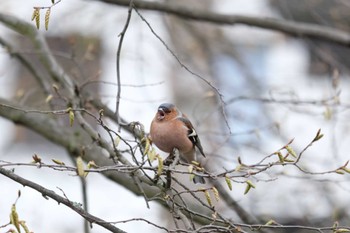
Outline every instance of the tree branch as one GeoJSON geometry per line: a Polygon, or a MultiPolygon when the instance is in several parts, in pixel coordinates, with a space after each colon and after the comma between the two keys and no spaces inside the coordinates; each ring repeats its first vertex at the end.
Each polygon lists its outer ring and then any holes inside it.
{"type": "MultiPolygon", "coordinates": [[[[114,164],[112,160],[106,156],[105,150],[92,142],[89,135],[82,129],[77,129],[71,130],[58,124],[54,119],[46,115],[34,112],[26,112],[25,107],[14,103],[0,97],[0,116],[1,116],[17,124],[23,125],[27,128],[36,132],[53,142],[63,147],[72,155],[77,156],[81,154],[83,147],[85,153],[83,158],[86,162],[93,160],[99,166],[113,166],[114,164]]],[[[106,177],[120,184],[137,195],[143,195],[137,186],[133,181],[133,178],[128,174],[116,171],[102,172],[106,177]]],[[[144,191],[149,197],[155,196],[161,192],[158,187],[151,182],[145,182],[149,179],[140,179],[142,180],[141,184],[144,191]]]]}
{"type": "MultiPolygon", "coordinates": [[[[239,24],[283,32],[292,36],[299,37],[303,37],[316,38],[335,43],[349,47],[350,45],[350,33],[337,29],[325,26],[314,24],[297,22],[280,19],[256,17],[239,15],[234,15],[222,14],[195,9],[178,5],[172,5],[161,2],[134,0],[134,6],[139,9],[157,11],[180,17],[184,19],[193,20],[217,24],[224,25],[232,25],[239,24]]],[[[129,6],[130,0],[100,0],[98,1],[121,6],[129,6]]]]}
{"type": "Polygon", "coordinates": [[[90,214],[78,205],[77,205],[66,198],[64,198],[53,191],[46,188],[40,185],[29,180],[23,178],[8,170],[1,167],[0,168],[0,173],[18,183],[22,184],[23,186],[27,186],[37,191],[43,195],[44,197],[46,196],[51,198],[55,200],[59,203],[61,203],[65,205],[80,215],[84,218],[91,223],[95,223],[99,225],[112,232],[119,233],[124,233],[126,232],[122,230],[103,220],[95,216],[90,214]]]}
{"type": "Polygon", "coordinates": [[[122,31],[119,35],[120,37],[118,45],[118,47],[116,55],[116,65],[117,81],[118,85],[116,101],[116,110],[115,110],[117,118],[117,124],[121,125],[120,124],[120,115],[119,111],[121,92],[121,84],[120,65],[120,56],[123,42],[124,38],[125,35],[129,25],[132,13],[132,8],[133,0],[131,0],[129,4],[128,14],[124,27],[122,31]]]}

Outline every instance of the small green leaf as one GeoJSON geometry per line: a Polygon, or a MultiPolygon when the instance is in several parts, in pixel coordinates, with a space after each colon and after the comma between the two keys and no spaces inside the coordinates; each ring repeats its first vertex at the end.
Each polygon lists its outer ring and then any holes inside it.
{"type": "Polygon", "coordinates": [[[350,169],[348,168],[347,167],[347,166],[349,162],[349,160],[340,168],[343,170],[348,173],[350,173],[350,169]]]}
{"type": "Polygon", "coordinates": [[[20,230],[20,226],[19,221],[18,214],[16,210],[16,206],[14,203],[11,208],[10,219],[10,223],[15,226],[17,230],[19,233],[21,232],[20,230]]]}
{"type": "Polygon", "coordinates": [[[69,113],[69,121],[71,128],[73,125],[75,117],[74,113],[70,108],[69,113]]]}
{"type": "Polygon", "coordinates": [[[158,166],[157,173],[159,177],[162,173],[163,169],[163,160],[161,156],[157,156],[158,162],[158,166]]]}
{"type": "Polygon", "coordinates": [[[41,28],[40,27],[40,10],[38,9],[36,9],[36,15],[35,20],[37,29],[41,28]]]}
{"type": "Polygon", "coordinates": [[[82,178],[86,176],[84,170],[84,166],[83,161],[81,157],[82,156],[78,156],[76,159],[77,173],[81,178],[82,176],[82,178]]]}
{"type": "Polygon", "coordinates": [[[146,135],[143,139],[142,137],[141,143],[145,144],[144,145],[144,155],[148,154],[148,153],[150,149],[151,144],[150,141],[146,135]]]}
{"type": "Polygon", "coordinates": [[[156,159],[157,155],[157,154],[154,148],[152,146],[152,149],[148,150],[147,157],[148,155],[148,159],[151,163],[152,162],[156,159]]]}
{"type": "Polygon", "coordinates": [[[253,188],[257,188],[256,187],[250,180],[247,180],[246,183],[253,188]]]}
{"type": "Polygon", "coordinates": [[[51,8],[48,8],[45,14],[45,29],[48,30],[49,20],[50,16],[51,8]]]}
{"type": "Polygon", "coordinates": [[[218,190],[214,187],[212,187],[212,190],[214,194],[214,196],[217,202],[220,200],[219,194],[218,190]]]}
{"type": "Polygon", "coordinates": [[[255,188],[255,185],[249,180],[247,180],[246,183],[247,184],[246,188],[244,192],[244,194],[247,194],[250,190],[251,188],[255,188]]]}
{"type": "Polygon", "coordinates": [[[345,228],[341,228],[337,229],[333,232],[336,233],[343,233],[350,232],[350,230],[345,228]]]}
{"type": "Polygon", "coordinates": [[[227,185],[230,190],[231,192],[232,190],[232,185],[231,181],[228,176],[225,176],[225,180],[227,185]]]}
{"type": "Polygon", "coordinates": [[[104,116],[104,109],[100,109],[99,111],[99,115],[100,117],[104,116]]]}
{"type": "Polygon", "coordinates": [[[59,165],[65,165],[65,163],[61,161],[56,159],[52,159],[53,162],[59,165]]]}
{"type": "Polygon", "coordinates": [[[190,164],[188,167],[188,171],[189,173],[193,173],[194,167],[194,166],[190,164]]]}
{"type": "Polygon", "coordinates": [[[283,161],[286,162],[294,162],[294,160],[289,158],[288,159],[289,155],[290,155],[292,154],[288,153],[283,157],[283,161]]]}
{"type": "Polygon", "coordinates": [[[251,187],[250,185],[247,185],[245,191],[244,192],[244,196],[246,194],[250,191],[251,187]]]}
{"type": "Polygon", "coordinates": [[[114,143],[115,147],[119,147],[118,146],[121,140],[119,136],[118,136],[114,139],[114,143]]]}
{"type": "Polygon", "coordinates": [[[321,133],[321,129],[320,128],[317,132],[317,133],[314,139],[313,138],[313,142],[320,140],[324,135],[321,133]]]}
{"type": "Polygon", "coordinates": [[[286,162],[284,160],[284,158],[281,152],[279,151],[274,153],[277,154],[280,162],[282,163],[286,162]]]}
{"type": "Polygon", "coordinates": [[[45,103],[49,103],[52,99],[53,97],[54,96],[50,94],[46,97],[45,102],[45,103]]]}
{"type": "Polygon", "coordinates": [[[37,29],[39,29],[40,25],[40,8],[38,8],[34,7],[34,11],[33,11],[31,19],[32,21],[35,20],[37,29]]]}
{"type": "Polygon", "coordinates": [[[338,174],[342,174],[341,175],[345,174],[343,170],[342,169],[338,169],[334,171],[338,174]]]}
{"type": "Polygon", "coordinates": [[[191,165],[192,164],[196,166],[200,166],[200,163],[196,161],[191,161],[191,165]]]}
{"type": "Polygon", "coordinates": [[[59,86],[58,85],[54,83],[52,86],[52,87],[56,93],[59,91],[59,86]]]}
{"type": "Polygon", "coordinates": [[[31,21],[33,21],[37,16],[37,10],[35,7],[32,14],[31,21]]]}
{"type": "Polygon", "coordinates": [[[212,203],[211,199],[210,194],[207,189],[206,191],[205,189],[204,193],[207,201],[210,207],[211,205],[212,207],[212,203]]]}
{"type": "Polygon", "coordinates": [[[269,221],[265,223],[265,226],[275,225],[277,223],[275,221],[271,219],[270,221],[269,219],[269,221]]]}
{"type": "Polygon", "coordinates": [[[297,155],[293,149],[288,145],[288,146],[285,147],[285,148],[288,152],[289,153],[295,158],[297,158],[297,155]]]}
{"type": "Polygon", "coordinates": [[[24,229],[25,233],[30,233],[31,232],[27,226],[25,222],[26,221],[21,221],[19,222],[23,229],[24,229]]]}
{"type": "Polygon", "coordinates": [[[346,167],[343,167],[342,170],[348,173],[350,173],[350,169],[346,167]]]}
{"type": "Polygon", "coordinates": [[[88,162],[87,167],[89,169],[94,168],[98,168],[98,165],[92,160],[88,162]]]}
{"type": "Polygon", "coordinates": [[[238,164],[235,169],[235,172],[239,172],[241,170],[242,166],[242,164],[238,164]]]}

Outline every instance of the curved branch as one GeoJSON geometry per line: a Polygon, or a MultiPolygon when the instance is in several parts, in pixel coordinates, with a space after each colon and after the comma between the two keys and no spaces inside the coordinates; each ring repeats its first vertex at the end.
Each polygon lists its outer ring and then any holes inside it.
{"type": "Polygon", "coordinates": [[[91,223],[95,223],[99,225],[112,232],[119,233],[124,233],[126,232],[122,230],[103,220],[95,216],[90,214],[78,205],[77,205],[73,202],[57,194],[53,191],[46,188],[38,184],[19,176],[12,172],[6,169],[0,167],[0,173],[18,183],[22,184],[23,186],[27,186],[37,191],[43,195],[45,197],[49,197],[53,199],[59,203],[61,203],[65,205],[80,215],[84,218],[91,223]]]}
{"type": "MultiPolygon", "coordinates": [[[[325,26],[315,24],[290,21],[281,19],[267,18],[238,15],[221,14],[212,12],[209,12],[197,9],[175,5],[166,4],[159,2],[135,0],[133,5],[137,8],[147,10],[157,11],[177,16],[186,19],[206,22],[223,25],[231,25],[240,24],[278,31],[297,37],[303,37],[316,38],[350,47],[350,33],[337,29],[325,26]]],[[[121,6],[129,6],[130,0],[100,0],[98,1],[121,6]]]]}
{"type": "Polygon", "coordinates": [[[120,57],[122,46],[127,29],[128,29],[132,13],[132,10],[133,0],[131,0],[129,4],[128,14],[124,27],[122,31],[119,35],[120,37],[118,45],[118,47],[116,55],[116,64],[117,82],[118,84],[116,102],[116,110],[115,110],[117,118],[117,124],[120,124],[120,115],[119,111],[121,94],[121,84],[120,65],[120,57]]]}

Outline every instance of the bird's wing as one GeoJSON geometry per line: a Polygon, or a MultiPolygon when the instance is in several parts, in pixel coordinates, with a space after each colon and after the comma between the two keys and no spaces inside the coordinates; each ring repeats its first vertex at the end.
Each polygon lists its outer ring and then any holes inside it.
{"type": "Polygon", "coordinates": [[[188,137],[193,144],[198,148],[201,154],[205,157],[206,157],[203,150],[201,143],[196,131],[195,130],[191,122],[185,117],[180,116],[176,118],[184,123],[184,124],[188,129],[188,137]]]}

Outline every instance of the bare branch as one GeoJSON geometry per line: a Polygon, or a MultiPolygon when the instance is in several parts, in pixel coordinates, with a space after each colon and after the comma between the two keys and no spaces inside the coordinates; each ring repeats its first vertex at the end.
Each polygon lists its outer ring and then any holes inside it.
{"type": "Polygon", "coordinates": [[[86,212],[85,210],[75,203],[55,193],[54,191],[47,189],[40,185],[29,180],[23,178],[10,171],[0,167],[0,173],[5,176],[24,186],[27,186],[37,191],[43,195],[45,197],[49,197],[56,201],[65,205],[80,215],[84,218],[91,223],[95,223],[112,232],[119,233],[125,233],[124,231],[99,218],[86,212]]]}
{"type": "MultiPolygon", "coordinates": [[[[307,37],[320,39],[349,47],[350,45],[350,34],[344,31],[328,27],[315,24],[295,22],[281,19],[266,18],[238,15],[230,15],[204,11],[197,9],[191,9],[191,8],[173,4],[168,4],[161,2],[154,2],[135,0],[134,3],[135,7],[140,9],[156,11],[173,15],[186,19],[218,24],[223,25],[231,25],[240,24],[282,32],[297,37],[307,37]]],[[[129,0],[101,0],[99,1],[122,6],[129,6],[129,0]]]]}
{"type": "Polygon", "coordinates": [[[119,111],[121,92],[121,86],[120,67],[120,56],[123,42],[125,34],[128,28],[130,21],[132,13],[132,10],[133,0],[131,0],[129,4],[128,15],[123,29],[119,36],[120,36],[118,47],[116,55],[116,66],[117,80],[118,86],[116,100],[116,108],[117,124],[120,124],[120,115],[119,111]]]}

